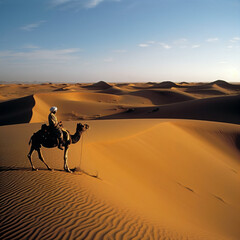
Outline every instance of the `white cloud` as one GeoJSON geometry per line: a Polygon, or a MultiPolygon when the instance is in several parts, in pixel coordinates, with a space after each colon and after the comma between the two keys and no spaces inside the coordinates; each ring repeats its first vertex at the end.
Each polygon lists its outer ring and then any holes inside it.
{"type": "Polygon", "coordinates": [[[87,2],[85,6],[87,7],[85,8],[93,8],[97,6],[99,4],[105,0],[91,0],[87,2]]]}
{"type": "Polygon", "coordinates": [[[234,43],[240,41],[240,37],[235,37],[231,39],[230,42],[234,43]]]}
{"type": "Polygon", "coordinates": [[[144,48],[149,47],[153,45],[157,44],[157,42],[152,40],[150,41],[148,41],[145,43],[138,44],[139,47],[143,47],[144,48]]]}
{"type": "Polygon", "coordinates": [[[201,46],[197,44],[196,45],[192,45],[191,48],[199,48],[201,46]]]}
{"type": "Polygon", "coordinates": [[[93,8],[99,5],[100,3],[105,2],[118,2],[122,0],[50,0],[50,5],[54,7],[63,6],[71,8],[76,7],[89,8],[93,8]]]}
{"type": "Polygon", "coordinates": [[[145,48],[151,46],[148,44],[142,43],[137,45],[140,47],[145,48]]]}
{"type": "Polygon", "coordinates": [[[205,40],[208,42],[215,42],[220,40],[217,38],[209,38],[205,40]]]}
{"type": "Polygon", "coordinates": [[[26,31],[32,31],[37,28],[42,24],[46,22],[47,21],[41,20],[43,21],[39,21],[35,23],[28,24],[24,26],[23,26],[19,29],[26,31]]]}
{"type": "Polygon", "coordinates": [[[16,61],[28,62],[29,61],[53,61],[60,62],[65,61],[76,60],[80,58],[76,54],[80,52],[80,49],[71,48],[69,49],[61,49],[55,50],[41,49],[29,51],[4,51],[0,51],[0,60],[9,60],[13,62],[16,61]]]}
{"type": "Polygon", "coordinates": [[[173,48],[169,45],[165,43],[160,43],[162,42],[158,43],[164,48],[166,49],[170,49],[173,48]]]}

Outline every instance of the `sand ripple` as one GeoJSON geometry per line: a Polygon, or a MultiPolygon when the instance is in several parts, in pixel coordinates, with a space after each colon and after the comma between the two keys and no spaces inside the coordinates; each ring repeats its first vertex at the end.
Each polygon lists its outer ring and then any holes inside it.
{"type": "Polygon", "coordinates": [[[98,198],[90,191],[86,187],[83,183],[86,176],[72,175],[60,172],[54,172],[42,171],[38,172],[18,171],[1,171],[1,188],[2,190],[0,211],[1,213],[1,239],[94,239],[188,239],[183,236],[150,223],[140,217],[135,215],[126,209],[116,207],[98,198]]]}

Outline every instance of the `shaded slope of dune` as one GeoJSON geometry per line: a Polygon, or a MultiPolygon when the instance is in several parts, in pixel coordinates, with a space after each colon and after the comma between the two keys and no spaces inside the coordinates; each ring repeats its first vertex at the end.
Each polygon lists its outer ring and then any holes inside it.
{"type": "Polygon", "coordinates": [[[187,95],[172,91],[164,90],[139,90],[141,91],[136,91],[131,93],[131,95],[145,97],[143,98],[148,98],[154,105],[158,105],[167,104],[173,103],[186,101],[195,99],[196,98],[187,95]]]}
{"type": "Polygon", "coordinates": [[[7,101],[0,103],[0,125],[6,125],[24,123],[30,122],[32,115],[32,108],[34,107],[35,103],[33,96],[27,96],[29,97],[25,97],[14,100],[7,101]]]}
{"type": "Polygon", "coordinates": [[[155,118],[156,116],[166,118],[179,118],[190,119],[207,120],[223,122],[234,123],[240,124],[240,95],[236,96],[230,96],[214,98],[193,100],[181,103],[178,103],[174,105],[161,107],[158,113],[156,112],[152,114],[155,118]]]}
{"type": "Polygon", "coordinates": [[[232,84],[222,80],[219,80],[208,83],[197,83],[189,85],[190,84],[187,84],[183,87],[187,87],[190,90],[207,90],[214,89],[215,86],[219,87],[223,89],[229,90],[238,91],[240,90],[240,85],[238,84],[232,84]]]}
{"type": "Polygon", "coordinates": [[[236,96],[229,96],[213,98],[200,99],[177,103],[153,107],[137,107],[132,110],[134,111],[127,111],[114,115],[102,117],[105,119],[109,119],[138,118],[164,118],[187,119],[194,119],[203,120],[224,122],[240,124],[240,95],[236,96]]]}
{"type": "Polygon", "coordinates": [[[145,83],[132,84],[131,86],[136,89],[152,89],[156,88],[169,89],[173,87],[180,87],[173,82],[169,81],[164,81],[159,83],[155,82],[150,82],[143,84],[145,83]]]}
{"type": "Polygon", "coordinates": [[[212,86],[216,85],[222,88],[228,89],[231,90],[240,90],[240,85],[228,83],[228,82],[222,80],[218,80],[211,83],[212,86]]]}
{"type": "Polygon", "coordinates": [[[121,95],[127,92],[125,91],[120,88],[116,86],[112,86],[104,90],[99,91],[99,93],[103,93],[112,94],[121,95]]]}
{"type": "Polygon", "coordinates": [[[103,81],[101,81],[90,85],[84,86],[82,87],[85,88],[86,88],[90,90],[102,90],[107,89],[111,87],[111,85],[103,81]]]}
{"type": "Polygon", "coordinates": [[[166,88],[179,87],[173,82],[169,81],[165,81],[163,82],[154,84],[152,88],[166,88]]]}
{"type": "Polygon", "coordinates": [[[216,95],[216,96],[220,95],[224,95],[227,94],[219,89],[202,89],[190,88],[185,91],[188,93],[192,93],[197,94],[202,96],[203,95],[210,95],[208,96],[214,95],[212,96],[216,95]]]}

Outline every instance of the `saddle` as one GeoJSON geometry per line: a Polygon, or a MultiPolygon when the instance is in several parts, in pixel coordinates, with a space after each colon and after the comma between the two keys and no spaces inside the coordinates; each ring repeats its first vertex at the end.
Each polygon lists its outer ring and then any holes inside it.
{"type": "MultiPolygon", "coordinates": [[[[48,139],[56,139],[57,142],[57,134],[56,129],[55,129],[51,127],[46,124],[43,124],[41,127],[42,136],[45,140],[48,139]]],[[[63,142],[65,143],[69,142],[70,144],[70,134],[68,130],[62,129],[63,135],[63,142]]]]}

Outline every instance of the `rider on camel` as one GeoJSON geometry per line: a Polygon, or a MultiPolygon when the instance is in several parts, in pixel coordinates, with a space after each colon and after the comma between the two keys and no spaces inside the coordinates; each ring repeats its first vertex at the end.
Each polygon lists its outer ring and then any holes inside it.
{"type": "Polygon", "coordinates": [[[49,125],[50,129],[53,130],[53,131],[56,135],[58,139],[58,148],[62,150],[63,150],[63,145],[62,147],[63,141],[63,135],[62,122],[60,121],[58,122],[56,115],[57,111],[57,107],[54,106],[50,108],[50,114],[48,115],[49,125]]]}

